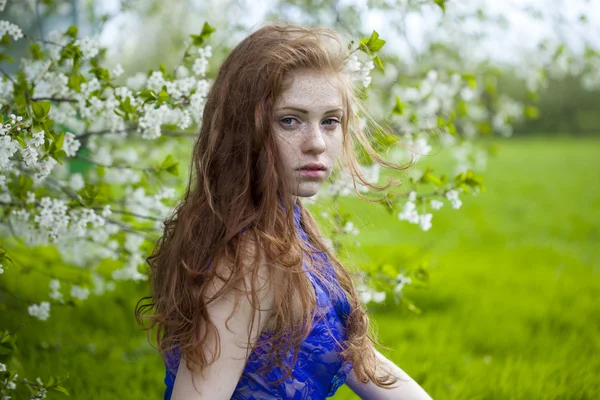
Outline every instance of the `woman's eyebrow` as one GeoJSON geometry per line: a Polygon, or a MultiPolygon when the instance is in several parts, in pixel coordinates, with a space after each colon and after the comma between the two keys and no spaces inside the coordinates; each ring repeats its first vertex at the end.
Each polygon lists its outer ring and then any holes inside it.
{"type": "MultiPolygon", "coordinates": [[[[277,110],[277,111],[284,110],[293,110],[304,114],[308,114],[310,112],[307,110],[302,108],[291,106],[286,106],[278,109],[277,110]]],[[[323,114],[329,114],[335,112],[343,112],[343,108],[341,107],[332,106],[329,110],[324,112],[323,114]]]]}

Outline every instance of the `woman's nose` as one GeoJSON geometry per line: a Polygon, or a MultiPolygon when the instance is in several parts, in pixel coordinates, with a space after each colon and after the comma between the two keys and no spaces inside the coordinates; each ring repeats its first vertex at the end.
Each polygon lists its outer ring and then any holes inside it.
{"type": "Polygon", "coordinates": [[[304,148],[305,152],[321,153],[326,150],[326,144],[323,132],[318,124],[310,124],[307,129],[306,136],[304,142],[304,148]]]}

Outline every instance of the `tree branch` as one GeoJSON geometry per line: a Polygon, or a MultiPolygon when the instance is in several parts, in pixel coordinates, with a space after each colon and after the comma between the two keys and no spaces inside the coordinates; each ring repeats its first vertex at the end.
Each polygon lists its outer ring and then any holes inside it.
{"type": "Polygon", "coordinates": [[[40,97],[38,98],[31,98],[31,100],[35,102],[42,101],[46,101],[65,102],[75,103],[79,102],[79,101],[75,99],[65,98],[45,97],[40,97]]]}
{"type": "Polygon", "coordinates": [[[6,334],[1,336],[0,338],[0,342],[6,337],[10,336],[11,335],[23,327],[27,325],[23,324],[21,325],[20,325],[16,328],[6,334]]]}
{"type": "Polygon", "coordinates": [[[15,85],[18,83],[6,72],[2,69],[0,67],[0,72],[5,76],[15,85]]]}

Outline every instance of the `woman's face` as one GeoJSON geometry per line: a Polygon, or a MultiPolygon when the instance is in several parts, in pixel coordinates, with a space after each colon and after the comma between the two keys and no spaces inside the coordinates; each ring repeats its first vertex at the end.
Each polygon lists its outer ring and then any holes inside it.
{"type": "Polygon", "coordinates": [[[315,195],[331,173],[333,167],[340,154],[343,136],[341,123],[343,114],[342,84],[335,74],[304,70],[290,74],[291,83],[276,102],[273,126],[278,147],[285,169],[284,174],[292,181],[293,196],[309,197],[315,195]]]}

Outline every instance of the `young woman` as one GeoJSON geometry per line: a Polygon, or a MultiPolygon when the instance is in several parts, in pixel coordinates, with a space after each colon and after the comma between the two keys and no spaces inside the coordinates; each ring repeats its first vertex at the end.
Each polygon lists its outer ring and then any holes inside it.
{"type": "Polygon", "coordinates": [[[186,193],[170,219],[165,222],[164,233],[149,261],[152,295],[135,308],[139,322],[143,313],[151,310],[149,330],[155,327],[158,347],[166,365],[165,400],[220,399],[322,399],[332,396],[344,382],[363,399],[431,399],[418,384],[372,346],[377,343],[370,332],[369,320],[349,274],[327,247],[310,213],[303,206],[300,198],[315,195],[335,167],[346,167],[355,178],[368,185],[359,172],[354,145],[359,142],[374,159],[387,167],[400,168],[377,157],[359,126],[356,116],[358,104],[346,66],[350,50],[331,29],[290,26],[267,26],[251,34],[236,47],[223,64],[206,100],[201,129],[192,153],[192,172],[186,193]]]}

